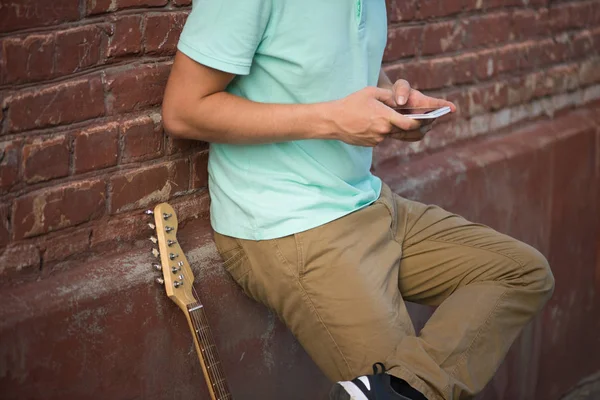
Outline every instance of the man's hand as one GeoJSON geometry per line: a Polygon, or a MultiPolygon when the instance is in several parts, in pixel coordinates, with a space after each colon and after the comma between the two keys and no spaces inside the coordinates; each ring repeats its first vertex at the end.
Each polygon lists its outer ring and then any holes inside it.
{"type": "Polygon", "coordinates": [[[367,87],[340,100],[330,103],[331,122],[334,124],[331,130],[335,139],[354,145],[373,147],[382,142],[392,132],[416,131],[421,126],[420,122],[409,118],[393,110],[397,104],[392,90],[373,87],[367,87]]]}
{"type": "MultiPolygon", "coordinates": [[[[456,112],[456,106],[452,103],[443,99],[439,99],[424,95],[420,91],[411,88],[409,83],[402,79],[395,82],[392,87],[393,97],[395,103],[394,107],[419,108],[438,108],[447,106],[450,107],[452,112],[456,112]]],[[[432,129],[435,120],[422,120],[419,129],[408,131],[397,129],[390,133],[389,137],[395,139],[406,141],[420,141],[432,129]]]]}

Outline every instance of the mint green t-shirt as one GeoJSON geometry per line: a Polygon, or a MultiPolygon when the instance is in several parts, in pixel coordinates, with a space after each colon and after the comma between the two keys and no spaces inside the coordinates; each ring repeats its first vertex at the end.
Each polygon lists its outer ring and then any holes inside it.
{"type": "MultiPolygon", "coordinates": [[[[387,36],[387,20],[384,0],[194,0],[192,11],[183,30],[178,46],[179,51],[201,64],[237,75],[227,88],[228,92],[256,102],[269,103],[314,103],[335,100],[377,83],[387,36]]],[[[378,198],[382,185],[380,179],[371,174],[372,148],[354,146],[333,140],[304,140],[260,145],[211,144],[208,165],[211,202],[211,223],[215,231],[228,236],[253,240],[273,239],[304,231],[324,224],[371,204],[378,198]]]]}

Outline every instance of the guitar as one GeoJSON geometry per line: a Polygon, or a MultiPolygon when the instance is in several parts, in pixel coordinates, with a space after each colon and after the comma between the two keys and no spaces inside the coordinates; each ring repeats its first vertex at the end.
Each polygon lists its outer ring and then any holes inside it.
{"type": "Polygon", "coordinates": [[[160,258],[160,264],[153,264],[153,268],[162,272],[162,278],[155,279],[158,283],[164,285],[167,295],[183,312],[187,320],[191,331],[198,356],[208,388],[211,400],[231,400],[232,396],[228,387],[214,340],[202,305],[193,286],[194,275],[184,254],[177,241],[176,237],[178,225],[177,217],[173,208],[168,203],[161,203],[155,207],[153,211],[149,210],[144,213],[154,217],[154,224],[150,223],[149,226],[156,231],[156,237],[151,237],[152,242],[158,243],[159,250],[153,248],[152,253],[156,258],[160,258]]]}

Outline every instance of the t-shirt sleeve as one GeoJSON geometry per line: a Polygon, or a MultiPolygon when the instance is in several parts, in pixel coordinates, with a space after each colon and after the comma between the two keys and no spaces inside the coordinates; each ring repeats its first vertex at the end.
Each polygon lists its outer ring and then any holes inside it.
{"type": "Polygon", "coordinates": [[[193,7],[182,32],[178,45],[178,50],[197,62],[215,69],[238,75],[245,75],[249,74],[254,55],[263,37],[270,17],[272,0],[193,0],[193,7]]]}

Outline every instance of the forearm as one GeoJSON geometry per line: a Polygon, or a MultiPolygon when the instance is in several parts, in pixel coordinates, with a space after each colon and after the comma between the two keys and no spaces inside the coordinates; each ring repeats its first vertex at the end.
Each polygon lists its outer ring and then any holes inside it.
{"type": "Polygon", "coordinates": [[[206,97],[180,106],[167,118],[169,123],[164,122],[168,131],[176,136],[216,143],[255,144],[308,139],[322,139],[331,138],[332,134],[327,109],[330,105],[326,103],[310,104],[274,104],[258,103],[224,92],[218,92],[206,97]]]}

